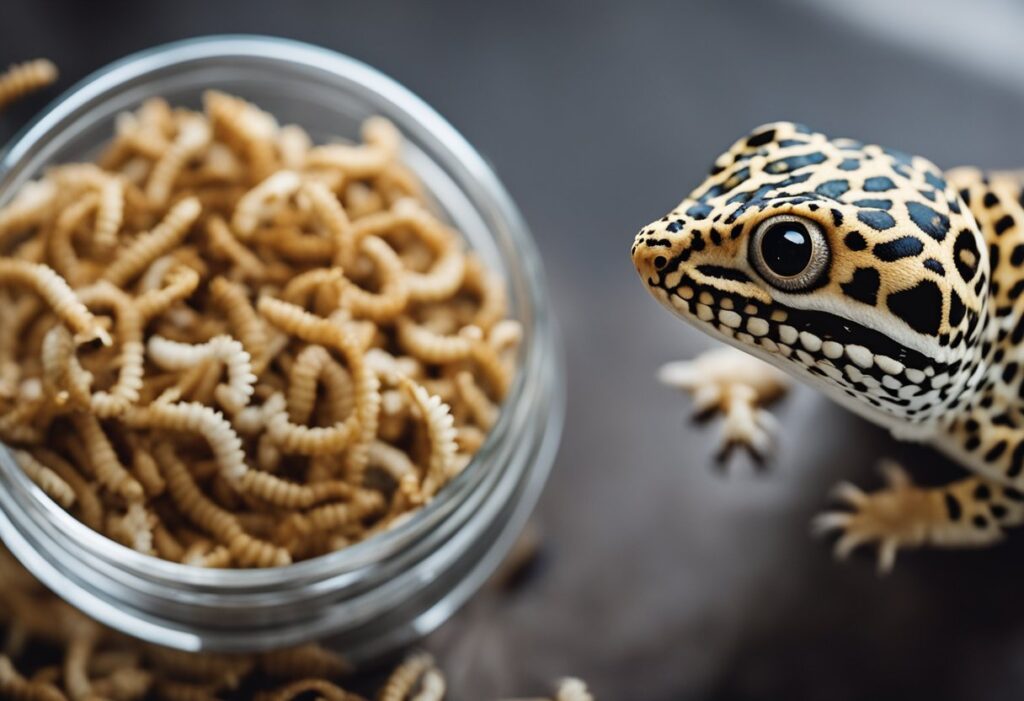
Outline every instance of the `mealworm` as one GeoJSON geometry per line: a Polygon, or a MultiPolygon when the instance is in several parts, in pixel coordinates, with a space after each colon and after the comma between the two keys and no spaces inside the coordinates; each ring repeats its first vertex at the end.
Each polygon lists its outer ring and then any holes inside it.
{"type": "Polygon", "coordinates": [[[14,450],[13,454],[16,461],[29,478],[41,489],[56,502],[66,509],[70,509],[75,501],[75,493],[71,486],[55,472],[39,461],[29,452],[22,450],[14,450]]]}
{"type": "Polygon", "coordinates": [[[408,395],[413,404],[418,407],[430,441],[430,450],[427,469],[422,488],[424,495],[429,498],[453,475],[453,459],[458,447],[455,441],[456,435],[450,409],[438,396],[430,394],[423,386],[408,378],[400,378],[400,386],[408,395]]]}
{"type": "Polygon", "coordinates": [[[143,498],[144,490],[135,478],[123,467],[104,430],[95,416],[84,412],[75,412],[70,415],[76,431],[83,441],[89,458],[89,464],[98,481],[109,491],[119,495],[129,501],[136,501],[143,498]]]}
{"type": "Polygon", "coordinates": [[[158,428],[166,430],[201,434],[207,441],[220,468],[221,473],[229,482],[236,483],[248,470],[241,441],[229,423],[220,412],[198,403],[154,403],[146,407],[132,408],[120,418],[126,426],[138,428],[158,428]]]}
{"type": "Polygon", "coordinates": [[[177,137],[154,164],[147,183],[145,193],[150,202],[156,206],[163,206],[168,200],[175,181],[186,164],[201,153],[211,141],[212,134],[207,121],[193,114],[179,119],[179,131],[177,137]]]}
{"type": "Polygon", "coordinates": [[[76,332],[76,342],[81,343],[98,340],[104,345],[110,345],[111,338],[68,285],[66,281],[48,266],[9,258],[0,258],[0,284],[15,285],[27,287],[36,292],[63,321],[76,332]]]}
{"type": "Polygon", "coordinates": [[[254,390],[256,376],[252,371],[251,358],[240,342],[228,336],[217,336],[202,344],[190,345],[169,340],[155,334],[148,339],[147,352],[150,359],[164,369],[180,370],[190,367],[203,360],[213,359],[222,362],[227,369],[228,377],[228,385],[219,398],[227,404],[225,408],[232,413],[239,411],[248,404],[254,390]]]}
{"type": "Polygon", "coordinates": [[[256,539],[244,532],[237,520],[228,512],[217,506],[203,494],[169,444],[160,442],[153,453],[161,469],[171,497],[185,516],[228,548],[233,556],[241,566],[281,566],[290,564],[292,558],[286,551],[270,543],[256,539]]]}
{"type": "Polygon", "coordinates": [[[135,304],[140,317],[145,320],[161,315],[173,305],[190,297],[199,285],[200,279],[199,273],[190,267],[183,265],[174,265],[167,273],[164,278],[165,286],[160,288],[147,291],[142,294],[136,299],[135,304]]]}
{"type": "Polygon", "coordinates": [[[397,668],[392,672],[378,697],[378,701],[406,701],[413,690],[427,671],[434,668],[434,660],[428,653],[418,653],[408,658],[397,668]]]}
{"type": "Polygon", "coordinates": [[[47,86],[56,81],[58,74],[56,66],[50,61],[46,59],[37,59],[9,67],[4,73],[0,74],[0,110],[4,109],[11,103],[30,93],[47,86]]]}
{"type": "Polygon", "coordinates": [[[231,227],[235,234],[244,239],[250,238],[260,224],[277,210],[283,207],[286,203],[299,189],[302,183],[300,176],[296,172],[284,170],[274,174],[247,192],[237,203],[231,221],[231,227]]]}
{"type": "Polygon", "coordinates": [[[34,448],[29,451],[35,459],[58,475],[73,491],[75,498],[74,504],[77,511],[77,517],[86,525],[94,530],[101,531],[104,515],[104,510],[93,486],[82,477],[82,473],[61,456],[46,448],[34,448]]]}
{"type": "Polygon", "coordinates": [[[175,204],[160,223],[149,232],[141,235],[125,248],[106,270],[102,278],[116,285],[123,285],[142,272],[148,265],[182,241],[200,214],[201,208],[200,201],[192,196],[175,204]]]}

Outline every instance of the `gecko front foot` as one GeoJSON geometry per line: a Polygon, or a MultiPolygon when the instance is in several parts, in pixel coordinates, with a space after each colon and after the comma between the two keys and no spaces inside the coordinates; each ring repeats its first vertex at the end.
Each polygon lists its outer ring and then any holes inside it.
{"type": "Polygon", "coordinates": [[[783,372],[766,363],[735,349],[726,347],[705,352],[693,360],[668,363],[660,369],[658,377],[662,383],[690,393],[693,397],[695,407],[694,418],[702,421],[718,413],[723,416],[717,460],[723,463],[737,447],[744,448],[758,463],[762,463],[774,453],[777,424],[774,418],[764,407],[783,395],[790,387],[790,380],[783,372]]]}
{"type": "Polygon", "coordinates": [[[841,560],[862,544],[876,544],[878,548],[878,569],[881,574],[892,570],[899,549],[916,548],[927,544],[944,547],[978,547],[998,542],[1003,536],[1003,527],[1019,523],[1021,509],[1018,502],[1006,500],[1003,488],[974,477],[942,487],[929,488],[917,486],[897,463],[886,461],[881,466],[887,487],[870,494],[847,482],[839,483],[833,491],[833,497],[849,509],[828,511],[816,516],[811,525],[816,534],[840,533],[833,551],[841,560]]]}

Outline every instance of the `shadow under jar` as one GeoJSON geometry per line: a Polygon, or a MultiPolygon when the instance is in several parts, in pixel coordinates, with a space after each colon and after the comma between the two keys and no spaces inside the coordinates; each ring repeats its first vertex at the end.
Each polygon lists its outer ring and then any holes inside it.
{"type": "Polygon", "coordinates": [[[338,137],[356,139],[362,121],[373,114],[388,117],[406,137],[401,158],[419,176],[438,213],[462,233],[470,246],[507,281],[511,312],[524,328],[516,379],[494,428],[473,461],[426,506],[396,528],[334,553],[283,567],[258,570],[205,569],[162,560],[130,550],[85,526],[55,504],[25,476],[5,448],[0,447],[0,538],[27,569],[60,596],[96,620],[139,639],[182,650],[257,651],[321,639],[357,661],[377,656],[431,632],[481,586],[511,547],[537,500],[556,452],[564,411],[564,377],[561,353],[537,250],[509,195],[476,151],[437,113],[397,83],[355,60],[310,45],[262,37],[218,36],[171,44],[131,56],[91,76],[65,94],[10,144],[0,161],[0,206],[49,165],[92,158],[113,133],[116,115],[158,95],[173,104],[199,108],[203,91],[214,88],[248,99],[286,123],[302,124],[318,143],[338,137]]]}

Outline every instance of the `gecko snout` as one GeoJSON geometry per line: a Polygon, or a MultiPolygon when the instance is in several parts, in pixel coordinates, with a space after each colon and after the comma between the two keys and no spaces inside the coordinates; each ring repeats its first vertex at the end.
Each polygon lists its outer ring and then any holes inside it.
{"type": "Polygon", "coordinates": [[[671,257],[671,250],[669,246],[655,244],[645,239],[638,237],[633,250],[632,257],[634,265],[638,273],[644,281],[657,280],[661,273],[667,265],[671,257]]]}

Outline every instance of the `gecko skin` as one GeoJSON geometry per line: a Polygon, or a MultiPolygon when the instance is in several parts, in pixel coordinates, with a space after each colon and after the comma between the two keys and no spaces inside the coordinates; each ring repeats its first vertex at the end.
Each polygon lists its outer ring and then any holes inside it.
{"type": "Polygon", "coordinates": [[[842,531],[836,549],[842,554],[866,542],[878,544],[881,567],[891,567],[897,548],[927,545],[976,546],[997,542],[1007,527],[1024,524],[1024,216],[1021,173],[988,173],[964,167],[944,173],[928,160],[849,139],[833,139],[794,123],[773,123],[754,130],[716,160],[707,179],[670,213],[640,230],[631,248],[634,264],[647,289],[669,310],[706,332],[809,383],[854,412],[890,430],[897,438],[929,443],[974,474],[940,488],[915,487],[902,472],[890,470],[888,487],[869,495],[846,483],[837,492],[848,508],[820,515],[817,528],[842,531]]]}

